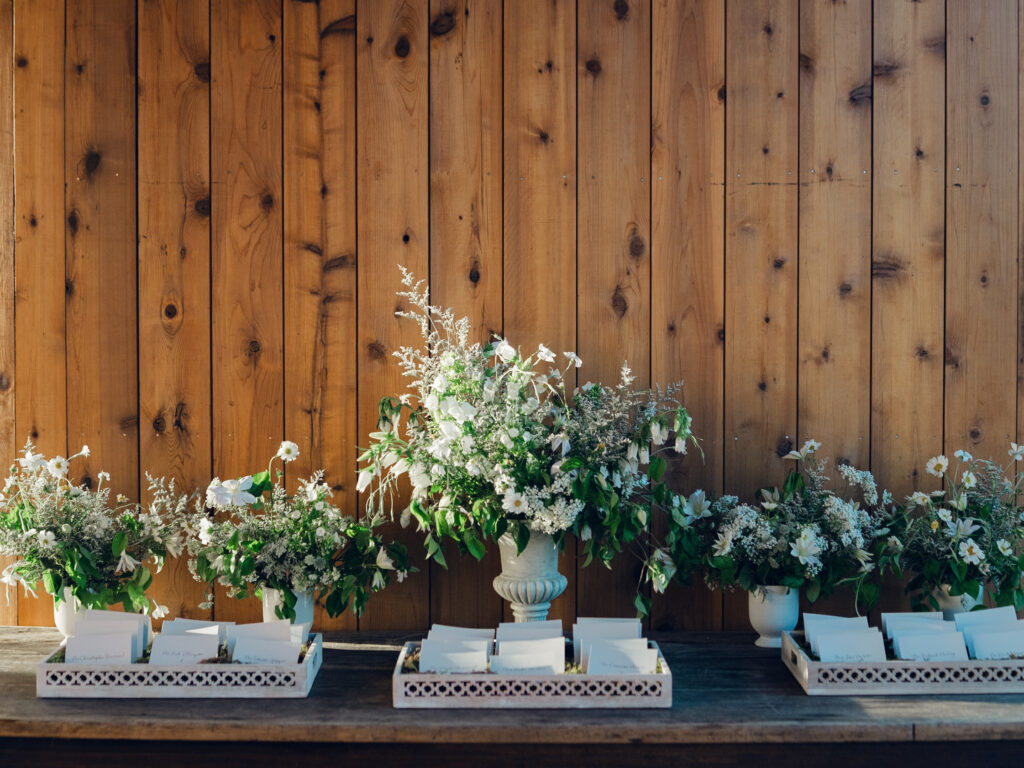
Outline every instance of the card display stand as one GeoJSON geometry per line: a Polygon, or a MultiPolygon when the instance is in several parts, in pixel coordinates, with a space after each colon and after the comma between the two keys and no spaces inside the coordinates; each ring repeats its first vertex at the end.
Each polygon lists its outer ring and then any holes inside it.
{"type": "Polygon", "coordinates": [[[862,695],[979,694],[1024,694],[1024,659],[951,661],[920,661],[894,660],[860,663],[821,662],[812,658],[803,643],[803,632],[787,632],[782,635],[781,658],[808,695],[862,695]]]}
{"type": "Polygon", "coordinates": [[[126,665],[105,665],[71,664],[53,661],[59,650],[37,665],[36,692],[38,697],[57,698],[300,698],[307,697],[323,661],[323,638],[321,634],[311,634],[305,655],[301,662],[290,665],[267,665],[224,663],[210,663],[176,666],[141,663],[126,665]]]}
{"type": "Polygon", "coordinates": [[[656,643],[651,640],[649,646],[658,652],[660,673],[646,675],[592,675],[577,673],[554,675],[511,675],[487,673],[457,674],[421,673],[405,669],[406,662],[420,648],[417,642],[406,643],[399,656],[393,673],[393,704],[395,708],[474,708],[563,708],[567,709],[606,708],[670,708],[672,704],[672,675],[664,656],[656,643]]]}

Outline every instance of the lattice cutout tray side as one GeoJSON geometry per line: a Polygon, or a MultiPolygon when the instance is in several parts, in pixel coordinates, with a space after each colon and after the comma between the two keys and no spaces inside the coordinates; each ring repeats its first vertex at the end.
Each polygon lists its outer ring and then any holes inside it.
{"type": "Polygon", "coordinates": [[[812,659],[801,643],[803,632],[782,633],[781,658],[808,695],[891,695],[950,694],[1024,694],[1024,660],[1012,660],[937,662],[894,660],[865,663],[827,663],[812,659]]]}
{"type": "Polygon", "coordinates": [[[419,642],[408,642],[401,651],[393,675],[393,703],[395,708],[467,709],[494,708],[563,708],[567,709],[606,708],[670,708],[672,704],[672,675],[667,663],[657,644],[651,641],[649,646],[657,650],[662,672],[657,674],[628,676],[571,674],[553,675],[501,675],[489,673],[469,674],[444,674],[409,672],[403,670],[406,659],[419,648],[419,642]]]}
{"type": "Polygon", "coordinates": [[[97,666],[51,662],[52,654],[37,666],[37,696],[51,698],[300,698],[307,697],[323,661],[323,638],[321,634],[311,634],[308,649],[302,662],[291,665],[221,664],[202,664],[175,666],[142,664],[97,666]]]}

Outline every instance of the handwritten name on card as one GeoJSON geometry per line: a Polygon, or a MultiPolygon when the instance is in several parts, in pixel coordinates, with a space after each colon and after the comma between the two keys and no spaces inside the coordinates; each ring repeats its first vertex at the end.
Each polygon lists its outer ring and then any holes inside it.
{"type": "Polygon", "coordinates": [[[877,628],[821,633],[817,639],[819,657],[822,662],[860,663],[886,661],[884,638],[877,628]]]}
{"type": "Polygon", "coordinates": [[[77,635],[68,638],[65,650],[65,662],[69,664],[113,665],[130,665],[134,661],[133,648],[133,636],[125,633],[77,635]]]}
{"type": "Polygon", "coordinates": [[[212,634],[199,632],[176,635],[166,635],[160,634],[155,637],[152,645],[150,664],[157,665],[190,665],[217,658],[218,652],[218,638],[215,627],[212,634]]]}

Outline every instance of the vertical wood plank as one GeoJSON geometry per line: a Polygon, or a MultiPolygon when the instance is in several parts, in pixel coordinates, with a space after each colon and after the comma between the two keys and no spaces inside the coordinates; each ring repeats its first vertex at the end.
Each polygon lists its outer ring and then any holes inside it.
{"type": "MultiPolygon", "coordinates": [[[[577,152],[579,167],[577,211],[578,241],[577,280],[578,352],[586,363],[586,379],[613,384],[618,382],[623,361],[629,362],[639,387],[650,384],[651,308],[650,229],[651,4],[646,0],[618,3],[607,0],[583,0],[578,4],[577,45],[577,152]]],[[[577,609],[580,616],[635,615],[634,601],[640,577],[640,561],[629,552],[619,555],[610,571],[597,562],[577,573],[577,609]]]]}
{"type": "MultiPolygon", "coordinates": [[[[1018,249],[1017,253],[1018,269],[1017,350],[1017,392],[1016,415],[1017,421],[1016,440],[1019,444],[1024,438],[1024,331],[1024,256],[1024,212],[1018,207],[1018,249]]],[[[1018,0],[1018,17],[1017,21],[1018,39],[1018,110],[1024,109],[1024,53],[1024,0],[1018,0]]],[[[1020,161],[1024,156],[1024,130],[1018,130],[1018,205],[1024,207],[1024,171],[1020,161]]]]}
{"type": "MultiPolygon", "coordinates": [[[[15,345],[14,307],[15,297],[14,233],[15,227],[14,192],[15,167],[13,118],[14,114],[14,78],[13,0],[0,0],[0,51],[6,52],[0,59],[0,164],[0,457],[0,467],[5,467],[15,457],[18,443],[15,427],[15,345]]],[[[5,590],[5,595],[0,598],[0,625],[16,625],[18,621],[18,590],[5,590]]],[[[0,557],[0,571],[10,563],[9,559],[0,557]]]]}
{"type": "MultiPolygon", "coordinates": [[[[655,0],[653,8],[652,233],[652,352],[652,381],[662,383],[685,379],[684,403],[694,420],[694,430],[702,441],[703,459],[693,450],[685,459],[673,461],[672,470],[677,491],[701,488],[714,495],[723,493],[724,287],[725,50],[725,0],[686,0],[655,0]]],[[[651,627],[661,630],[719,630],[722,620],[722,595],[707,591],[699,575],[688,593],[675,589],[653,602],[651,627]]]]}
{"type": "MultiPolygon", "coordinates": [[[[285,437],[298,443],[301,456],[286,468],[290,489],[317,469],[325,469],[325,480],[335,492],[334,502],[351,516],[358,516],[355,488],[356,413],[355,104],[355,0],[310,3],[287,1],[284,6],[284,90],[285,396],[285,437]]],[[[349,611],[332,620],[321,606],[317,606],[315,626],[325,629],[356,629],[356,619],[349,611]]]]}
{"type": "MultiPolygon", "coordinates": [[[[15,0],[14,79],[15,181],[15,264],[17,287],[15,300],[16,378],[26,384],[17,388],[15,436],[19,447],[30,437],[46,455],[67,454],[65,326],[64,117],[64,75],[65,9],[63,0],[15,0]]],[[[20,625],[52,625],[52,603],[41,589],[39,599],[20,599],[18,611],[20,625]]]]}
{"type": "Polygon", "coordinates": [[[65,67],[66,282],[68,448],[72,453],[87,443],[93,453],[72,468],[76,476],[89,484],[100,470],[110,472],[112,491],[138,499],[138,408],[136,296],[136,227],[135,12],[133,0],[112,0],[101,5],[77,0],[67,5],[65,67]]]}
{"type": "Polygon", "coordinates": [[[919,488],[932,489],[937,484],[922,471],[925,460],[942,451],[943,375],[944,342],[943,327],[944,235],[943,185],[944,145],[945,8],[941,0],[909,4],[895,0],[876,0],[874,15],[874,159],[872,283],[873,287],[872,412],[872,465],[880,484],[892,490],[898,499],[919,488]]]}
{"type": "MultiPolygon", "coordinates": [[[[504,330],[511,343],[530,353],[541,342],[557,353],[576,349],[576,129],[575,2],[553,0],[542,4],[508,7],[504,16],[504,330]]],[[[560,559],[560,570],[570,580],[565,593],[552,604],[550,619],[572,620],[576,617],[574,548],[571,542],[560,559]]],[[[583,368],[583,377],[589,376],[589,368],[583,368]]]]}
{"type": "Polygon", "coordinates": [[[799,442],[812,437],[823,443],[822,454],[837,462],[847,461],[861,467],[868,467],[870,442],[871,157],[871,6],[867,3],[832,3],[810,2],[801,4],[800,35],[800,295],[799,442]]]}
{"type": "Polygon", "coordinates": [[[1016,436],[1016,366],[1017,327],[1008,321],[1016,313],[1018,185],[1018,64],[1017,11],[1016,4],[989,0],[951,4],[947,7],[946,272],[946,301],[945,450],[948,456],[960,448],[1003,463],[1008,445],[1016,436]]]}
{"type": "MultiPolygon", "coordinates": [[[[212,260],[213,448],[214,474],[223,478],[260,471],[276,451],[283,434],[282,171],[281,0],[263,0],[242,5],[228,0],[214,0],[211,7],[212,89],[212,260]]],[[[215,617],[222,620],[253,621],[261,615],[256,601],[216,600],[215,617]]]]}
{"type": "MultiPolygon", "coordinates": [[[[440,306],[449,306],[470,319],[483,343],[502,330],[502,5],[500,0],[431,0],[430,17],[430,283],[432,300],[440,306]]],[[[502,618],[502,601],[493,590],[492,581],[501,568],[496,545],[479,562],[468,556],[459,559],[455,547],[446,548],[447,570],[431,563],[431,620],[436,623],[475,626],[495,626],[502,618]]]]}
{"type": "MultiPolygon", "coordinates": [[[[429,8],[427,0],[364,0],[357,5],[358,237],[359,248],[358,303],[359,436],[367,435],[377,424],[379,398],[407,388],[392,352],[405,344],[418,344],[418,330],[414,323],[394,317],[394,311],[404,305],[394,293],[401,283],[396,264],[402,264],[422,279],[429,279],[428,76],[429,56],[427,34],[429,8]]],[[[379,600],[371,602],[359,625],[366,629],[426,628],[429,624],[429,577],[425,571],[401,584],[392,584],[379,600]]],[[[387,527],[388,534],[398,534],[409,546],[413,561],[423,566],[421,533],[400,530],[395,522],[387,527]]]]}
{"type": "MultiPolygon", "coordinates": [[[[210,79],[209,0],[138,0],[138,211],[140,468],[156,476],[174,477],[182,491],[205,488],[211,478],[210,371],[210,79]]],[[[184,559],[169,562],[155,578],[150,595],[160,604],[169,606],[171,616],[207,617],[210,613],[199,609],[206,588],[191,577],[184,559]]]]}
{"type": "MultiPolygon", "coordinates": [[[[798,280],[797,248],[798,70],[799,3],[758,1],[729,3],[727,12],[726,287],[725,485],[729,491],[748,498],[758,487],[781,482],[786,469],[781,457],[789,451],[796,433],[797,317],[796,311],[798,280]]],[[[747,627],[745,594],[726,596],[725,629],[747,627]]]]}

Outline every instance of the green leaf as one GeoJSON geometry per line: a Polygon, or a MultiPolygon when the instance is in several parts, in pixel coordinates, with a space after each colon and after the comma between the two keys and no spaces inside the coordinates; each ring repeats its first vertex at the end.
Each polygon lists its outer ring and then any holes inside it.
{"type": "Polygon", "coordinates": [[[651,600],[646,595],[638,593],[634,599],[634,605],[637,611],[638,617],[641,618],[648,616],[650,612],[651,604],[651,600]]]}
{"type": "Polygon", "coordinates": [[[654,457],[651,460],[648,470],[648,476],[653,482],[660,482],[667,469],[667,461],[662,457],[654,457]]]}
{"type": "Polygon", "coordinates": [[[462,540],[469,552],[475,559],[480,560],[484,557],[486,550],[485,546],[480,540],[475,528],[468,528],[462,532],[462,540]]]}
{"type": "Polygon", "coordinates": [[[520,524],[516,526],[514,537],[517,547],[517,554],[522,554],[529,542],[530,538],[530,530],[526,525],[520,524]]]}
{"type": "Polygon", "coordinates": [[[62,589],[63,583],[61,575],[51,570],[46,570],[43,575],[43,584],[46,591],[50,594],[58,597],[58,599],[63,599],[63,591],[62,589]]]}
{"type": "Polygon", "coordinates": [[[113,557],[119,557],[125,551],[127,543],[127,534],[123,531],[119,531],[113,538],[111,546],[113,557]]]}
{"type": "Polygon", "coordinates": [[[821,584],[819,580],[815,579],[808,583],[805,592],[807,598],[809,602],[814,603],[819,597],[821,593],[821,584]]]}

